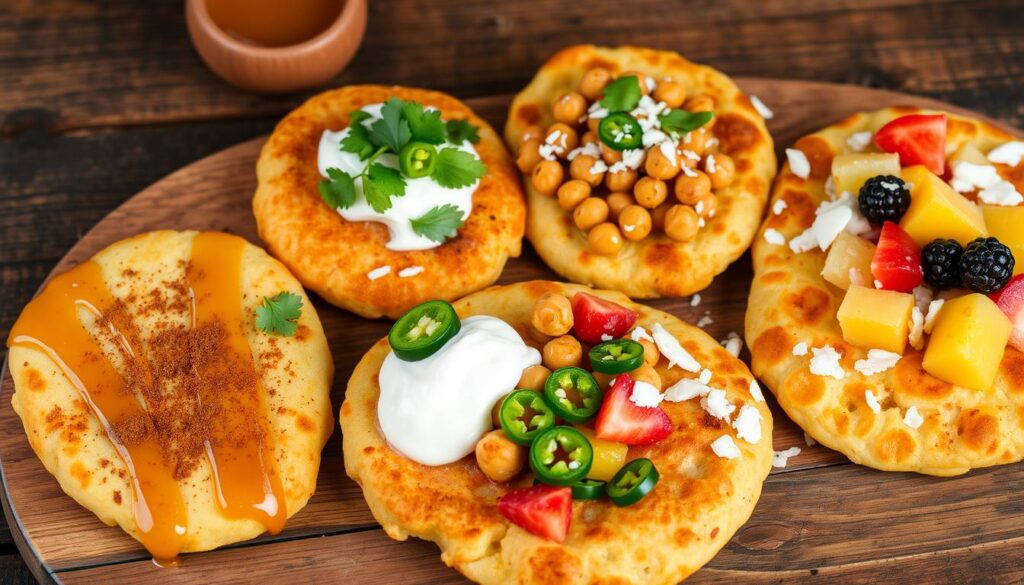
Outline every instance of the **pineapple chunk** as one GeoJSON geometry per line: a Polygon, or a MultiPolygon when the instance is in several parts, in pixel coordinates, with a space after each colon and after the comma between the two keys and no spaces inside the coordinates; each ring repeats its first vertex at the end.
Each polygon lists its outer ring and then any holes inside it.
{"type": "Polygon", "coordinates": [[[876,246],[868,240],[851,234],[847,232],[841,232],[830,248],[822,273],[825,280],[839,288],[845,290],[849,288],[851,284],[864,286],[872,282],[872,274],[870,268],[871,262],[875,253],[876,246]]]}
{"type": "Polygon", "coordinates": [[[1024,207],[989,206],[985,205],[982,209],[987,229],[991,235],[997,238],[1011,249],[1015,259],[1014,275],[1024,273],[1024,207]]]}
{"type": "Polygon", "coordinates": [[[953,168],[957,162],[963,161],[979,165],[989,165],[991,164],[983,153],[971,142],[964,142],[947,160],[949,168],[953,168]]]}
{"type": "Polygon", "coordinates": [[[911,204],[899,224],[910,236],[918,246],[923,246],[937,238],[952,238],[965,245],[976,238],[987,235],[985,221],[979,207],[955,191],[940,178],[921,165],[903,168],[903,178],[911,187],[911,204]]]}
{"type": "Polygon", "coordinates": [[[975,390],[988,390],[992,385],[1012,330],[1011,322],[991,299],[981,294],[973,293],[945,302],[937,317],[923,361],[924,370],[936,377],[953,384],[975,390]]]}
{"type": "Polygon", "coordinates": [[[574,427],[585,435],[593,448],[593,461],[592,466],[586,477],[590,479],[594,479],[607,482],[611,480],[614,476],[625,464],[628,450],[628,445],[598,438],[590,428],[579,425],[574,427]]]}
{"type": "Polygon", "coordinates": [[[867,180],[873,177],[881,175],[889,175],[900,177],[901,173],[898,155],[889,153],[856,153],[854,154],[844,154],[834,157],[832,167],[832,174],[836,189],[836,193],[849,192],[855,197],[859,194],[860,189],[867,180]]]}
{"type": "Polygon", "coordinates": [[[914,298],[912,294],[869,288],[855,285],[849,287],[837,315],[845,341],[854,345],[867,349],[881,349],[902,354],[907,343],[912,310],[914,306],[914,298]]]}

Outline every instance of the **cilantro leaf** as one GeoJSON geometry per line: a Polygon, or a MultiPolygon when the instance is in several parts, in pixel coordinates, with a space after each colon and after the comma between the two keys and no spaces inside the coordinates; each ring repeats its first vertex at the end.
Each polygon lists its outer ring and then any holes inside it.
{"type": "Polygon", "coordinates": [[[410,127],[412,140],[436,145],[444,142],[446,137],[446,128],[440,117],[440,112],[435,110],[425,111],[421,104],[414,102],[405,102],[403,108],[403,114],[410,127]]]}
{"type": "Polygon", "coordinates": [[[478,134],[479,127],[472,124],[464,119],[455,119],[447,121],[446,125],[448,140],[455,144],[460,145],[467,140],[471,143],[475,143],[479,142],[480,138],[478,134]]]}
{"type": "Polygon", "coordinates": [[[329,168],[327,171],[329,178],[321,181],[318,185],[319,191],[324,201],[333,209],[341,208],[344,209],[350,207],[354,204],[356,197],[356,193],[353,178],[347,173],[336,168],[329,168]]]}
{"type": "Polygon", "coordinates": [[[642,94],[639,84],[639,80],[637,76],[627,76],[618,78],[610,83],[604,88],[603,95],[600,101],[601,106],[610,112],[629,111],[633,110],[639,102],[642,94]]]}
{"type": "Polygon", "coordinates": [[[378,213],[382,213],[391,208],[391,198],[395,196],[404,196],[406,183],[399,171],[374,162],[369,166],[368,171],[362,182],[364,195],[369,205],[378,213]]]}
{"type": "Polygon", "coordinates": [[[365,121],[372,117],[369,113],[363,110],[355,110],[350,113],[350,125],[355,125],[360,124],[365,121]]]}
{"type": "Polygon", "coordinates": [[[264,297],[263,302],[256,310],[256,327],[263,332],[287,336],[294,335],[298,328],[297,321],[301,315],[302,299],[296,294],[289,292],[282,292],[271,298],[264,297]]]}
{"type": "Polygon", "coordinates": [[[712,119],[713,113],[709,111],[693,112],[692,113],[682,109],[675,109],[658,116],[663,131],[673,133],[680,133],[684,134],[697,129],[706,124],[712,119]]]}
{"type": "Polygon", "coordinates": [[[419,218],[410,220],[413,231],[417,234],[436,242],[442,242],[447,239],[455,237],[459,228],[464,225],[463,212],[459,208],[451,204],[445,205],[433,208],[419,218]]]}
{"type": "Polygon", "coordinates": [[[446,148],[438,152],[436,166],[431,176],[434,181],[445,188],[461,188],[471,185],[485,174],[486,168],[478,158],[467,152],[452,148],[446,148]]]}
{"type": "Polygon", "coordinates": [[[386,147],[396,153],[411,140],[411,132],[409,123],[402,117],[404,102],[392,96],[381,108],[381,118],[371,123],[369,138],[376,147],[386,147]]]}
{"type": "Polygon", "coordinates": [[[365,160],[371,156],[375,149],[373,144],[370,140],[366,128],[359,122],[353,122],[348,129],[348,134],[340,141],[340,149],[345,152],[355,153],[359,156],[360,160],[365,160]]]}

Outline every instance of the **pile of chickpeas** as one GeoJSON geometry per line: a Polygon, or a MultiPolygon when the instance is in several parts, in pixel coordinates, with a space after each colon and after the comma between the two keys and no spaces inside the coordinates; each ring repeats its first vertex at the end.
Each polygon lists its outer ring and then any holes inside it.
{"type": "MultiPolygon", "coordinates": [[[[639,241],[659,230],[675,242],[691,241],[707,220],[714,216],[718,201],[714,192],[730,185],[735,177],[735,163],[729,156],[719,152],[712,131],[715,119],[697,130],[687,133],[678,143],[674,159],[666,157],[657,144],[645,151],[638,169],[627,168],[611,172],[611,166],[623,159],[623,153],[602,143],[598,135],[600,119],[587,116],[590,106],[601,98],[604,88],[616,78],[606,68],[593,68],[586,72],[575,91],[559,95],[551,105],[555,123],[546,128],[531,125],[521,136],[516,163],[522,172],[530,175],[533,188],[542,195],[556,197],[561,208],[572,215],[576,226],[587,235],[589,249],[598,254],[615,257],[624,245],[624,240],[639,241]],[[567,158],[578,146],[596,143],[607,171],[593,172],[598,159],[588,154],[578,153],[571,161],[567,158]],[[556,160],[541,156],[546,149],[556,160]]],[[[619,77],[636,76],[642,93],[672,109],[683,108],[691,112],[714,111],[716,101],[708,95],[687,96],[686,87],[668,78],[657,80],[630,70],[619,77]]]]}

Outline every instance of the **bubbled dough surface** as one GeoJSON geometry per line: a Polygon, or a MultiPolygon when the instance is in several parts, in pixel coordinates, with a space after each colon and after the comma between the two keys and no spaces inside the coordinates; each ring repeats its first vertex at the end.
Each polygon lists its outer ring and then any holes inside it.
{"type": "MultiPolygon", "coordinates": [[[[874,131],[896,117],[912,113],[939,113],[907,107],[858,114],[797,141],[794,146],[806,153],[813,169],[807,180],[796,177],[785,164],[775,182],[771,200],[784,199],[788,207],[779,215],[769,214],[752,247],[755,273],[746,314],[746,338],[751,347],[753,372],[769,386],[788,415],[817,441],[848,456],[854,462],[883,470],[908,471],[944,476],[960,474],[973,468],[1019,461],[1024,455],[1024,354],[1007,347],[994,387],[986,393],[954,386],[925,373],[921,367],[923,353],[909,346],[896,368],[868,377],[853,370],[855,361],[866,357],[867,350],[845,343],[836,315],[845,292],[829,284],[820,275],[827,254],[817,249],[797,255],[786,246],[769,245],[763,238],[763,229],[774,228],[790,240],[812,224],[818,204],[827,198],[823,184],[831,172],[832,157],[850,151],[845,141],[853,132],[874,131]],[[843,354],[841,363],[848,375],[841,381],[809,373],[810,356],[792,356],[792,347],[801,341],[814,348],[829,344],[843,354]],[[926,422],[915,431],[902,421],[909,407],[916,406],[926,422]],[[877,415],[865,403],[865,391],[871,389],[883,408],[877,415]]],[[[946,113],[949,121],[947,153],[970,140],[984,152],[1013,137],[989,124],[946,113]]]]}
{"type": "MultiPolygon", "coordinates": [[[[628,458],[649,457],[656,463],[662,478],[652,494],[632,507],[618,508],[609,501],[574,502],[570,535],[562,545],[554,544],[508,523],[498,512],[496,502],[510,487],[490,482],[479,470],[472,455],[451,465],[424,467],[392,451],[378,431],[376,416],[379,367],[390,349],[385,338],[376,343],[358,364],[350,380],[340,414],[346,472],[360,484],[371,511],[390,537],[403,541],[411,535],[438,543],[442,560],[478,583],[676,583],[709,561],[751,514],[771,465],[771,415],[765,403],[754,402],[749,393],[750,371],[711,337],[665,313],[633,303],[619,293],[597,291],[599,295],[641,312],[638,323],[647,327],[659,321],[701,362],[715,373],[713,385],[726,389],[731,402],[756,406],[761,413],[763,438],[756,446],[737,439],[742,456],[733,460],[719,459],[708,445],[722,434],[736,435],[732,429],[705,415],[697,400],[662,404],[676,426],[673,435],[653,446],[630,448],[628,458]]],[[[524,334],[534,302],[547,291],[571,295],[585,287],[542,280],[486,289],[454,304],[462,317],[483,313],[504,319],[524,334]]],[[[685,376],[694,376],[675,367],[669,372],[665,358],[656,367],[666,386],[685,376]]],[[[533,477],[527,471],[512,488],[530,485],[533,477]]]]}
{"type": "MultiPolygon", "coordinates": [[[[332,431],[333,417],[328,393],[333,375],[333,364],[319,319],[303,290],[287,269],[256,246],[247,245],[243,257],[242,288],[243,311],[249,318],[245,328],[265,392],[269,424],[289,517],[300,511],[314,492],[322,448],[332,431]],[[274,337],[274,343],[283,356],[278,360],[266,358],[270,351],[276,354],[268,336],[254,328],[254,313],[264,296],[272,296],[286,289],[304,299],[299,333],[292,337],[274,337]]],[[[9,362],[16,388],[11,403],[21,418],[33,450],[66,493],[108,525],[118,525],[130,535],[138,539],[133,510],[133,498],[126,467],[77,390],[47,355],[31,347],[15,346],[10,349],[9,362]],[[64,414],[58,418],[50,415],[57,409],[64,414]]],[[[123,301],[133,294],[144,296],[163,281],[183,279],[195,232],[156,231],[117,242],[94,256],[114,297],[123,301]],[[129,268],[136,272],[129,277],[122,272],[129,268]]],[[[265,529],[255,520],[225,518],[218,510],[209,462],[204,457],[192,475],[179,483],[191,526],[182,552],[203,551],[256,537],[265,529]]],[[[187,312],[165,312],[161,318],[139,317],[137,304],[128,304],[144,346],[155,332],[156,321],[186,324],[191,319],[187,312]]]]}
{"type": "Polygon", "coordinates": [[[662,233],[635,242],[625,238],[618,256],[608,257],[589,252],[586,235],[576,228],[571,215],[560,208],[555,197],[545,197],[534,190],[528,176],[524,180],[528,194],[527,236],[543,260],[558,273],[572,281],[623,292],[633,298],[680,297],[704,289],[747,249],[761,219],[776,166],[772,139],[748,97],[739,90],[730,78],[711,68],[691,63],[676,53],[632,47],[609,48],[581,45],[562,49],[543,65],[529,85],[513,99],[504,138],[515,152],[521,135],[532,123],[545,127],[554,122],[550,105],[557,96],[576,89],[586,70],[601,66],[616,74],[633,69],[659,78],[669,77],[685,86],[688,96],[707,94],[716,99],[715,131],[719,133],[721,151],[736,160],[736,180],[727,188],[715,191],[718,197],[718,210],[692,241],[674,242],[662,233]]]}
{"type": "Polygon", "coordinates": [[[252,202],[259,233],[271,253],[291,269],[301,282],[333,304],[369,318],[397,318],[410,307],[437,297],[451,300],[487,286],[498,278],[508,257],[520,255],[525,217],[525,199],[515,165],[496,132],[459,100],[439,92],[394,86],[361,85],[339,88],[312,97],[280,122],[263,148],[257,164],[258,187],[252,202]],[[473,210],[456,238],[427,251],[391,251],[384,246],[390,240],[386,226],[375,222],[349,222],[324,203],[317,188],[321,179],[317,165],[318,147],[323,130],[340,130],[348,126],[350,113],[367,105],[384,102],[391,97],[414,101],[439,110],[443,119],[468,119],[479,128],[480,141],[473,146],[488,170],[473,196],[473,210]],[[391,274],[371,281],[366,274],[381,266],[391,266],[391,274]],[[415,277],[399,278],[399,270],[420,265],[425,270],[415,277]]]}

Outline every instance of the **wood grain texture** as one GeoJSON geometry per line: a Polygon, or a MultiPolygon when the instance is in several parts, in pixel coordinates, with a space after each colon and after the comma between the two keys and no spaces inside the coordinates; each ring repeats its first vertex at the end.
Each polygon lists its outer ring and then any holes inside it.
{"type": "MultiPolygon", "coordinates": [[[[841,455],[818,446],[807,448],[801,432],[776,408],[775,450],[800,445],[805,451],[770,477],[755,515],[708,568],[695,575],[695,582],[755,582],[809,579],[813,572],[869,583],[881,569],[923,571],[926,558],[970,559],[979,547],[994,557],[1017,538],[1015,531],[1024,515],[1024,506],[1007,487],[1024,481],[1024,468],[1018,465],[978,472],[953,480],[880,473],[849,464],[841,455]]],[[[357,486],[343,474],[339,433],[335,433],[325,449],[316,495],[280,535],[263,537],[224,550],[187,557],[179,569],[165,572],[154,567],[141,547],[118,529],[108,528],[63,494],[35,457],[12,409],[0,409],[0,458],[14,522],[23,527],[30,544],[18,543],[42,579],[69,582],[193,582],[200,573],[205,583],[236,582],[238,566],[245,566],[248,579],[364,579],[368,582],[413,583],[459,581],[459,576],[441,564],[435,546],[424,542],[393,543],[384,536],[369,513],[357,486]]],[[[102,247],[129,235],[157,228],[224,229],[258,242],[249,202],[255,187],[254,162],[263,139],[254,139],[183,168],[141,192],[105,217],[60,260],[58,271],[90,257],[102,247]]],[[[781,149],[799,135],[858,110],[897,103],[937,106],[934,102],[893,93],[819,83],[740,79],[740,85],[772,106],[778,114],[768,124],[781,149]]],[[[703,301],[694,308],[688,298],[659,300],[649,303],[693,323],[706,314],[715,320],[706,329],[718,339],[741,329],[752,267],[745,256],[702,294],[703,301]]],[[[388,322],[362,320],[313,299],[328,336],[337,371],[331,401],[340,406],[349,372],[368,346],[387,331],[388,322]]],[[[500,282],[553,277],[528,247],[523,257],[510,262],[500,282]]],[[[500,127],[510,96],[467,100],[481,115],[500,127]]],[[[9,403],[12,385],[5,370],[0,404],[9,403]]],[[[939,573],[926,572],[950,583],[955,572],[939,573]]],[[[1005,564],[1005,576],[1015,575],[1019,568],[1005,564]]]]}

